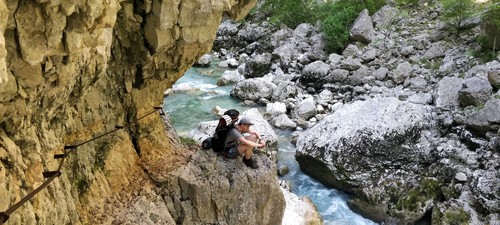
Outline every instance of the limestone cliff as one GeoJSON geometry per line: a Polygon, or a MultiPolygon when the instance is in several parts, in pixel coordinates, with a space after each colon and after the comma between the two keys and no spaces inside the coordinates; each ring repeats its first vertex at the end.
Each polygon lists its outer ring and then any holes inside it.
{"type": "MultiPolygon", "coordinates": [[[[114,129],[118,125],[126,128],[80,146],[67,157],[60,176],[43,191],[9,216],[8,224],[104,224],[137,221],[159,224],[186,223],[200,223],[209,221],[191,217],[183,208],[196,207],[189,195],[183,195],[176,204],[170,205],[176,190],[182,190],[182,183],[174,187],[164,181],[177,179],[172,175],[187,164],[193,152],[181,145],[172,128],[167,123],[166,127],[157,112],[138,121],[137,119],[162,104],[162,92],[168,88],[203,54],[210,50],[219,24],[224,13],[236,19],[242,18],[255,4],[255,0],[223,0],[219,1],[201,0],[94,1],[72,0],[0,0],[0,212],[5,210],[43,182],[42,171],[55,170],[61,161],[53,156],[62,153],[64,146],[79,144],[114,129]]],[[[225,215],[218,215],[212,222],[226,220],[225,215]]],[[[256,224],[265,224],[265,219],[256,218],[256,224]]],[[[273,177],[265,180],[271,189],[273,177]]],[[[258,212],[262,218],[267,218],[266,212],[258,212]]],[[[278,203],[276,214],[283,205],[278,203]]]]}

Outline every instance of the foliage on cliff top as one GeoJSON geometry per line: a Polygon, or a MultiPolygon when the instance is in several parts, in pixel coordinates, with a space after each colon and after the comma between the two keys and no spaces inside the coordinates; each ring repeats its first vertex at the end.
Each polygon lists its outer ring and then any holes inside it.
{"type": "Polygon", "coordinates": [[[350,0],[328,1],[324,2],[315,0],[265,0],[262,4],[257,7],[256,12],[264,14],[265,17],[269,16],[271,22],[277,24],[281,23],[293,29],[302,23],[309,23],[313,24],[320,20],[322,27],[322,31],[325,33],[327,41],[327,47],[330,52],[339,52],[344,48],[348,41],[350,28],[352,24],[363,9],[367,9],[372,14],[385,4],[385,0],[350,0]]]}
{"type": "MultiPolygon", "coordinates": [[[[371,15],[380,9],[387,2],[384,0],[336,0],[338,1],[326,0],[321,1],[315,0],[264,0],[255,8],[254,13],[261,14],[261,18],[270,18],[270,22],[277,24],[284,24],[293,29],[302,23],[316,24],[317,20],[321,22],[321,29],[325,34],[327,42],[327,51],[340,53],[349,42],[349,34],[352,24],[363,9],[367,9],[371,15]]],[[[465,20],[477,15],[479,12],[476,1],[471,0],[439,0],[443,7],[442,19],[451,23],[456,30],[457,36],[460,31],[460,26],[465,20]]],[[[500,0],[489,0],[486,5],[486,9],[480,16],[498,27],[500,26],[500,0]]],[[[396,0],[397,7],[406,7],[416,5],[418,0],[396,0]]]]}

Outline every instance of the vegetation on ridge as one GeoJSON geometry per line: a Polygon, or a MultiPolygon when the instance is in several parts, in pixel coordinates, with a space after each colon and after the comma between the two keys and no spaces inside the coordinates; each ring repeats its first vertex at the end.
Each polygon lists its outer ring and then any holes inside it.
{"type": "MultiPolygon", "coordinates": [[[[270,22],[276,24],[284,24],[292,29],[303,23],[315,24],[318,20],[321,24],[321,31],[325,34],[327,42],[327,51],[340,53],[349,42],[349,33],[353,23],[363,9],[367,9],[371,15],[380,9],[387,2],[384,0],[337,0],[339,1],[325,0],[321,1],[315,0],[264,0],[262,4],[258,5],[255,11],[256,12],[270,18],[270,22]]],[[[438,0],[443,7],[442,13],[440,17],[443,21],[449,22],[458,36],[462,28],[463,22],[470,18],[479,16],[487,26],[489,30],[496,34],[500,33],[500,0],[490,0],[483,4],[479,4],[472,0],[438,0]]],[[[496,40],[496,35],[483,35],[478,38],[478,42],[486,49],[491,49],[491,45],[493,51],[482,51],[476,55],[482,58],[486,58],[483,61],[491,60],[496,54],[500,40],[496,40]]],[[[418,0],[396,0],[397,6],[402,7],[418,4],[418,0]]]]}
{"type": "Polygon", "coordinates": [[[282,23],[291,28],[295,28],[302,23],[309,23],[313,24],[317,21],[321,21],[321,30],[325,33],[327,41],[327,50],[331,52],[341,52],[346,45],[349,39],[349,32],[352,24],[363,9],[368,9],[371,15],[387,3],[385,0],[350,0],[328,1],[324,2],[315,0],[265,0],[261,5],[256,8],[258,12],[269,16],[272,23],[282,23]]]}

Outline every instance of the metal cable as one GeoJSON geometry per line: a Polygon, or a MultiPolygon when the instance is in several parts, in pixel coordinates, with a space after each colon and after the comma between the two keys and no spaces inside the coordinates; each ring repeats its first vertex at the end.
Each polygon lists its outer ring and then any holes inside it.
{"type": "Polygon", "coordinates": [[[43,176],[48,179],[42,183],[39,187],[32,191],[18,202],[13,205],[3,212],[0,212],[0,224],[5,223],[9,218],[11,213],[18,209],[21,206],[30,199],[43,189],[57,177],[62,174],[61,170],[67,156],[71,153],[75,151],[77,147],[93,141],[115,132],[138,122],[140,120],[160,110],[160,115],[164,115],[163,108],[159,106],[153,108],[155,109],[151,111],[140,117],[135,121],[127,124],[123,126],[117,126],[112,130],[88,140],[75,145],[69,145],[64,147],[65,154],[58,154],[54,156],[56,159],[60,158],[62,159],[56,171],[49,171],[43,172],[43,176]]]}

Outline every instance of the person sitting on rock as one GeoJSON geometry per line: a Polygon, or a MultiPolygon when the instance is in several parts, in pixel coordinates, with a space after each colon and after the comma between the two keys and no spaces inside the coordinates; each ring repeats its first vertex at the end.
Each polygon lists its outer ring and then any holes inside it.
{"type": "Polygon", "coordinates": [[[243,161],[246,166],[254,169],[258,169],[258,165],[254,158],[252,158],[253,152],[253,147],[261,148],[265,146],[265,143],[258,132],[250,130],[250,126],[254,125],[251,120],[247,117],[243,117],[235,127],[228,132],[225,143],[225,147],[226,157],[231,158],[236,158],[241,155],[243,155],[243,161]],[[243,136],[246,133],[250,135],[243,136]]]}

